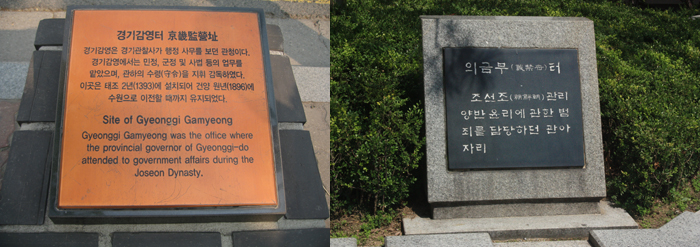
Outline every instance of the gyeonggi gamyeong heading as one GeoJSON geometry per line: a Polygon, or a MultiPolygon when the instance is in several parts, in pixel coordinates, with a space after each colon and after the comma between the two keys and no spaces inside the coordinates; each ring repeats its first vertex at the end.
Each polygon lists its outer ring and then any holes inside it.
{"type": "Polygon", "coordinates": [[[230,117],[201,117],[186,115],[181,120],[181,116],[173,117],[158,117],[138,115],[134,118],[133,114],[132,116],[122,118],[111,115],[104,115],[102,122],[104,124],[136,124],[145,126],[152,125],[165,125],[176,126],[181,123],[195,125],[202,125],[206,126],[213,125],[225,125],[232,126],[234,120],[230,117]]]}

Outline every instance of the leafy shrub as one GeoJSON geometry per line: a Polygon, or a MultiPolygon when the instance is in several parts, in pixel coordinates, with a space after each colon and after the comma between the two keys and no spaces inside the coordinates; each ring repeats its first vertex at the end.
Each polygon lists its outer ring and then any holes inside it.
{"type": "Polygon", "coordinates": [[[634,213],[645,215],[656,198],[665,197],[679,185],[698,174],[700,162],[699,128],[700,84],[698,73],[700,66],[700,35],[697,31],[700,24],[687,17],[696,11],[683,10],[671,11],[622,7],[612,9],[618,17],[602,19],[596,26],[597,51],[604,139],[606,156],[608,191],[612,199],[634,213]]]}
{"type": "Polygon", "coordinates": [[[416,26],[409,27],[391,20],[372,20],[373,16],[356,13],[352,15],[334,15],[331,20],[331,27],[333,31],[331,54],[331,167],[332,212],[339,212],[349,209],[377,211],[400,204],[409,194],[409,188],[416,180],[412,173],[417,167],[423,155],[424,138],[420,134],[423,127],[423,113],[418,94],[421,87],[420,48],[414,41],[421,34],[413,32],[416,26]],[[386,28],[393,29],[389,33],[386,28]]]}
{"type": "Polygon", "coordinates": [[[689,16],[698,15],[700,11],[681,8],[664,10],[628,5],[621,2],[568,0],[564,1],[483,1],[397,0],[356,1],[348,0],[332,9],[331,68],[331,163],[333,212],[354,208],[384,208],[396,204],[406,197],[409,185],[416,180],[410,175],[422,158],[422,79],[422,60],[420,15],[476,15],[585,17],[594,20],[597,52],[602,126],[609,197],[633,213],[646,214],[655,199],[668,197],[671,190],[699,174],[700,166],[700,38],[700,20],[691,20],[689,16]]]}

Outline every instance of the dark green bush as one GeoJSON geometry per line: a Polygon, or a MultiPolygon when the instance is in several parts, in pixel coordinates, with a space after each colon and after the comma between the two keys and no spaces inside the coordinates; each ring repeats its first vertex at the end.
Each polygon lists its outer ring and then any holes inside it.
{"type": "MultiPolygon", "coordinates": [[[[413,30],[419,27],[417,23],[410,26],[387,19],[377,19],[370,15],[337,15],[333,14],[330,27],[333,31],[331,54],[331,148],[332,212],[340,212],[344,209],[353,209],[374,211],[397,205],[409,195],[409,188],[417,180],[412,172],[418,165],[423,155],[424,140],[420,133],[423,126],[423,115],[419,93],[421,73],[421,51],[416,41],[421,35],[413,30]]],[[[397,13],[397,19],[408,18],[397,13]]]]}
{"type": "Polygon", "coordinates": [[[691,20],[689,16],[698,15],[700,11],[681,8],[664,10],[607,1],[486,1],[398,0],[354,1],[348,0],[341,6],[334,6],[331,19],[332,36],[331,41],[331,139],[332,211],[337,212],[354,208],[382,208],[394,205],[407,197],[409,185],[416,179],[411,175],[423,156],[422,150],[422,61],[420,15],[478,15],[586,17],[594,21],[596,40],[608,194],[610,198],[634,213],[645,214],[654,200],[667,197],[670,191],[699,173],[700,165],[700,54],[700,20],[691,20]]]}

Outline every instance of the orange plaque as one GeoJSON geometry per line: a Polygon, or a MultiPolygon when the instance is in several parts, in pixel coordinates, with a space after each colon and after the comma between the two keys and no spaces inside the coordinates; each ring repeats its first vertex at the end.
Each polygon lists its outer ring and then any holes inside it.
{"type": "Polygon", "coordinates": [[[66,71],[56,204],[59,209],[242,206],[276,206],[279,202],[271,117],[271,108],[266,81],[265,60],[259,13],[163,9],[129,10],[105,10],[75,9],[72,14],[71,37],[66,71]]]}

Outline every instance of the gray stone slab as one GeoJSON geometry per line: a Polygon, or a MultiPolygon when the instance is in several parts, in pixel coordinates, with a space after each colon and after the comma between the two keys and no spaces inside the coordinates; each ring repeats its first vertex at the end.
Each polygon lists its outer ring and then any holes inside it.
{"type": "MultiPolygon", "coordinates": [[[[21,99],[23,92],[24,84],[26,80],[26,73],[29,67],[29,62],[0,62],[0,88],[3,88],[0,91],[0,99],[21,99]]],[[[29,54],[28,58],[32,56],[29,54]]]]}
{"type": "Polygon", "coordinates": [[[65,19],[45,19],[40,21],[37,28],[37,32],[35,38],[34,45],[37,50],[43,46],[62,46],[63,40],[63,35],[64,29],[65,19]]]}
{"type": "Polygon", "coordinates": [[[502,217],[536,216],[555,215],[590,214],[600,214],[599,202],[581,202],[559,203],[555,202],[539,203],[529,203],[511,203],[499,204],[479,205],[436,207],[433,208],[433,219],[439,219],[462,218],[479,218],[502,217]]]}
{"type": "Polygon", "coordinates": [[[489,233],[492,239],[500,240],[522,238],[582,238],[588,236],[589,231],[600,229],[635,229],[639,227],[632,217],[622,209],[610,207],[607,203],[601,201],[601,214],[575,215],[517,217],[482,218],[466,218],[434,220],[435,219],[417,217],[413,218],[403,218],[404,235],[427,234],[462,233],[485,232],[489,233]]]}
{"type": "Polygon", "coordinates": [[[0,246],[7,247],[43,246],[64,247],[97,247],[98,245],[99,233],[0,233],[0,246]]]}
{"type": "Polygon", "coordinates": [[[494,243],[493,246],[496,247],[592,247],[587,241],[581,240],[577,240],[575,241],[536,241],[518,242],[514,242],[494,243]]]}
{"type": "Polygon", "coordinates": [[[278,221],[278,229],[283,230],[299,229],[318,228],[328,228],[329,226],[325,224],[325,221],[320,219],[287,219],[283,217],[278,221]]]}
{"type": "Polygon", "coordinates": [[[112,246],[115,247],[141,246],[158,247],[180,247],[199,246],[222,247],[220,232],[161,232],[157,233],[151,232],[116,232],[112,234],[112,246]]]}
{"type": "Polygon", "coordinates": [[[274,55],[270,56],[274,89],[277,111],[278,122],[288,122],[305,123],[306,119],[302,103],[300,98],[299,93],[292,69],[288,58],[284,56],[274,55]]]}
{"type": "Polygon", "coordinates": [[[643,246],[678,246],[683,247],[700,246],[700,235],[693,235],[671,234],[670,233],[655,229],[640,229],[638,230],[599,230],[591,231],[589,238],[589,243],[595,247],[610,247],[643,246]]]}
{"type": "Polygon", "coordinates": [[[693,234],[700,235],[700,215],[687,211],[677,216],[669,222],[663,226],[658,229],[665,231],[677,232],[678,231],[692,231],[686,234],[693,234]]]}
{"type": "Polygon", "coordinates": [[[0,11],[0,48],[0,61],[5,62],[28,62],[32,56],[31,52],[36,49],[33,45],[38,24],[41,20],[54,17],[52,12],[45,12],[0,11]]]}
{"type": "Polygon", "coordinates": [[[431,204],[437,203],[446,206],[453,203],[480,202],[484,204],[523,200],[555,200],[559,202],[577,198],[600,199],[606,196],[601,130],[593,22],[585,18],[521,17],[426,16],[422,16],[424,63],[426,130],[426,137],[428,200],[431,204]],[[446,154],[445,121],[442,47],[498,47],[521,48],[578,48],[583,111],[585,153],[585,168],[573,169],[539,169],[451,171],[447,169],[446,154]]]}
{"type": "Polygon", "coordinates": [[[330,67],[318,67],[296,66],[292,66],[292,68],[302,102],[330,102],[330,67]]]}
{"type": "Polygon", "coordinates": [[[333,247],[356,247],[357,245],[357,239],[353,238],[331,238],[330,241],[330,246],[333,247]]]}
{"type": "Polygon", "coordinates": [[[283,45],[284,41],[280,27],[276,25],[267,25],[267,34],[269,50],[273,51],[277,51],[284,52],[284,47],[283,45]]]}
{"type": "Polygon", "coordinates": [[[436,246],[445,246],[478,247],[493,247],[491,239],[487,233],[462,233],[460,234],[444,234],[422,235],[398,236],[387,236],[385,239],[385,247],[413,247],[436,246]]]}
{"type": "Polygon", "coordinates": [[[266,247],[268,246],[273,247],[279,246],[298,247],[325,247],[329,246],[330,240],[330,229],[326,228],[318,228],[316,229],[304,229],[288,230],[266,231],[259,231],[237,232],[232,233],[233,246],[238,247],[249,247],[247,246],[266,247]]]}
{"type": "Polygon", "coordinates": [[[265,23],[277,25],[281,28],[284,39],[284,45],[285,53],[292,61],[292,65],[297,65],[313,67],[330,67],[330,52],[329,39],[322,35],[322,31],[314,21],[308,21],[289,19],[276,19],[268,18],[265,23]]]}
{"type": "Polygon", "coordinates": [[[328,207],[330,208],[330,195],[329,191],[330,185],[330,103],[304,102],[303,104],[307,120],[303,127],[306,130],[310,133],[314,151],[318,165],[319,172],[323,183],[328,207]]]}
{"type": "Polygon", "coordinates": [[[322,183],[314,154],[310,136],[308,131],[298,130],[279,130],[285,188],[286,203],[287,209],[285,217],[288,219],[325,219],[329,217],[329,210],[327,205],[322,183]]]}
{"type": "Polygon", "coordinates": [[[49,131],[16,131],[13,135],[12,144],[1,191],[0,192],[0,225],[8,225],[12,224],[21,225],[41,225],[44,221],[44,215],[48,190],[49,168],[51,160],[51,151],[50,146],[53,132],[49,131]]]}

